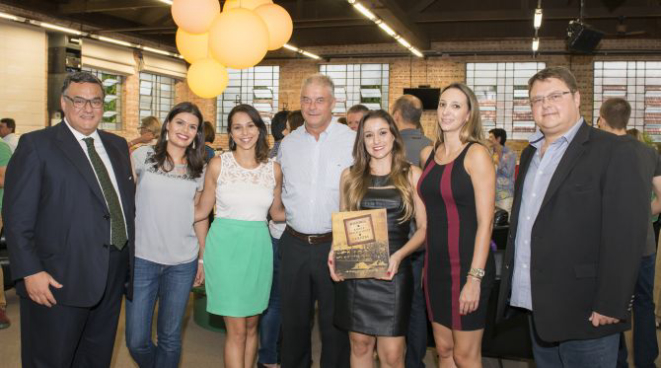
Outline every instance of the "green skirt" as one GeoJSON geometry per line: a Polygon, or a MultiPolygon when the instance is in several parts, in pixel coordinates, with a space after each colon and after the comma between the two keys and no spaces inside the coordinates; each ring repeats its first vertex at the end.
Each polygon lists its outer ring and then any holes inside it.
{"type": "Polygon", "coordinates": [[[247,221],[219,218],[215,218],[207,235],[204,256],[205,284],[207,296],[207,311],[213,314],[232,317],[246,317],[261,314],[267,307],[272,283],[273,269],[273,251],[266,221],[247,221]]]}

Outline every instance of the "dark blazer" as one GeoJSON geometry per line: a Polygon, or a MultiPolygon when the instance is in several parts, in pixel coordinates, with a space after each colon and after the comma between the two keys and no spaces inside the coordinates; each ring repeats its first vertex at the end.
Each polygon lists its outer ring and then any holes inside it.
{"type": "MultiPolygon", "coordinates": [[[[99,302],[104,293],[108,271],[110,239],[110,218],[106,203],[92,167],[83,150],[66,124],[62,122],[56,126],[25,134],[20,138],[20,146],[15,152],[7,167],[5,181],[4,204],[2,211],[9,253],[12,275],[17,281],[17,291],[20,296],[27,297],[22,277],[45,271],[64,286],[60,289],[50,288],[58,304],[79,307],[91,307],[99,302]]],[[[135,189],[126,141],[121,137],[99,130],[99,134],[112,164],[118,185],[128,231],[130,258],[129,270],[133,270],[134,242],[134,197],[135,189]]],[[[133,285],[129,282],[127,291],[130,299],[133,285]]],[[[131,276],[127,274],[127,283],[131,276]]]]}
{"type": "MultiPolygon", "coordinates": [[[[650,211],[651,178],[642,170],[631,142],[583,124],[565,152],[552,178],[532,230],[531,239],[531,280],[533,315],[538,334],[544,341],[555,342],[576,339],[593,339],[626,330],[630,327],[630,304],[646,234],[650,211]],[[588,319],[593,311],[623,320],[621,323],[594,328],[588,319]]],[[[521,155],[519,175],[517,179],[510,229],[502,273],[497,312],[497,322],[508,316],[512,277],[514,266],[515,240],[522,193],[527,171],[536,149],[528,145],[521,155]]]]}

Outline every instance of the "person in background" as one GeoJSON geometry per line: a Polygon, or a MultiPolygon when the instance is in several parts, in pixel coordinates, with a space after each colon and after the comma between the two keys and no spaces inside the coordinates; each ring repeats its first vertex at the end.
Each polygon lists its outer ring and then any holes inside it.
{"type": "Polygon", "coordinates": [[[211,160],[207,169],[203,194],[195,213],[196,220],[204,220],[216,204],[216,216],[207,235],[204,259],[207,299],[207,312],[223,316],[227,330],[224,351],[225,367],[230,368],[254,367],[258,344],[258,328],[259,316],[268,307],[273,271],[273,253],[266,220],[268,215],[276,221],[284,221],[284,211],[281,200],[282,173],[279,164],[267,156],[269,152],[266,126],[258,112],[253,106],[242,104],[234,107],[228,115],[229,151],[211,160]]]}
{"type": "Polygon", "coordinates": [[[278,160],[282,166],[284,178],[282,197],[286,210],[287,225],[279,243],[281,258],[280,280],[283,336],[281,359],[282,366],[288,368],[309,368],[312,362],[311,347],[312,320],[315,313],[315,301],[318,306],[321,337],[321,368],[349,368],[350,347],[348,335],[333,324],[334,296],[334,284],[328,274],[327,261],[332,239],[331,213],[339,211],[339,191],[341,172],[353,163],[352,152],[356,133],[344,125],[332,122],[332,113],[335,103],[333,79],[321,74],[313,74],[303,81],[300,98],[302,113],[305,118],[305,125],[291,132],[280,145],[278,160]]]}
{"type": "Polygon", "coordinates": [[[10,118],[4,118],[0,120],[0,136],[4,142],[8,144],[10,148],[12,153],[14,152],[18,144],[19,140],[18,136],[15,133],[16,124],[14,119],[10,118]]]}
{"type": "MultiPolygon", "coordinates": [[[[655,310],[653,296],[656,253],[656,244],[652,222],[648,217],[647,223],[648,229],[634,292],[633,307],[633,354],[635,367],[646,368],[655,368],[655,361],[659,353],[656,330],[654,310],[655,310]]],[[[626,128],[631,114],[631,106],[624,98],[614,97],[604,101],[600,107],[597,125],[600,129],[634,141],[634,147],[638,152],[640,162],[653,185],[653,194],[661,195],[661,158],[655,149],[636,139],[627,134],[626,128]]],[[[618,355],[618,367],[623,368],[628,367],[627,358],[628,354],[623,332],[620,336],[620,347],[618,355]]]]}
{"type": "Polygon", "coordinates": [[[507,134],[505,130],[500,128],[496,128],[489,131],[489,136],[488,143],[493,153],[492,157],[496,168],[496,207],[500,208],[510,213],[513,201],[514,191],[514,186],[516,162],[516,153],[504,145],[507,140],[507,134]]]}
{"type": "MultiPolygon", "coordinates": [[[[269,218],[269,229],[273,251],[273,275],[268,305],[267,309],[263,312],[259,324],[259,337],[260,341],[258,353],[258,368],[276,368],[279,361],[278,340],[280,336],[281,320],[279,280],[279,269],[280,263],[278,243],[286,225],[284,221],[278,223],[269,218]]],[[[271,121],[271,133],[275,142],[269,153],[269,158],[276,158],[282,140],[289,134],[287,127],[287,119],[289,112],[285,110],[275,114],[271,121]]]]}
{"type": "Polygon", "coordinates": [[[103,83],[95,76],[86,72],[74,72],[65,77],[61,92],[60,106],[64,112],[64,120],[57,125],[23,135],[6,171],[2,214],[9,253],[12,277],[17,280],[16,289],[20,297],[21,357],[23,367],[88,367],[103,368],[110,367],[123,293],[131,300],[133,287],[132,276],[135,213],[134,206],[135,188],[126,139],[97,128],[103,117],[104,95],[103,83]]]}
{"type": "Polygon", "coordinates": [[[531,144],[522,151],[519,178],[516,184],[507,248],[504,256],[496,319],[497,324],[517,313],[528,314],[536,367],[615,367],[617,360],[620,333],[630,328],[630,305],[647,233],[650,214],[651,175],[645,175],[634,143],[587,125],[580,112],[581,98],[576,79],[568,68],[556,66],[543,69],[529,79],[528,86],[533,118],[538,129],[529,139],[531,144]]]}
{"type": "Polygon", "coordinates": [[[358,104],[351,107],[347,110],[346,116],[347,126],[356,132],[359,124],[363,117],[369,110],[367,107],[361,104],[358,104]]]}
{"type": "Polygon", "coordinates": [[[155,146],[143,146],[133,151],[131,157],[136,180],[136,245],[133,301],[126,301],[126,343],[131,355],[140,368],[177,368],[180,362],[182,321],[192,285],[199,286],[204,280],[203,268],[198,261],[202,259],[208,222],[204,221],[194,223],[194,206],[199,200],[202,191],[204,163],[202,115],[195,103],[183,102],[178,104],[169,112],[163,125],[159,140],[155,146]],[[158,301],[157,344],[152,341],[152,323],[155,307],[158,301]]]}
{"type": "Polygon", "coordinates": [[[274,144],[270,151],[269,156],[271,158],[275,158],[278,152],[280,144],[282,141],[290,132],[288,125],[288,117],[291,112],[284,110],[279,112],[274,115],[271,121],[271,133],[274,140],[274,144]]]}
{"type": "Polygon", "coordinates": [[[287,118],[287,130],[291,133],[293,132],[300,127],[304,125],[305,121],[305,120],[301,111],[302,110],[297,110],[290,112],[287,118]]]}
{"type": "Polygon", "coordinates": [[[138,129],[140,136],[128,142],[128,144],[131,150],[132,151],[144,145],[155,145],[159,138],[161,133],[161,124],[156,116],[149,116],[142,119],[140,127],[138,129]]]}
{"type": "Polygon", "coordinates": [[[205,162],[207,163],[215,156],[216,152],[210,145],[214,143],[216,133],[215,132],[215,128],[212,123],[208,121],[204,121],[203,125],[204,137],[204,142],[205,162]]]}
{"type": "MultiPolygon", "coordinates": [[[[0,211],[2,208],[2,202],[4,187],[6,168],[13,152],[7,143],[0,141],[0,211]]],[[[0,266],[0,329],[4,329],[9,327],[11,323],[6,313],[6,309],[7,305],[4,288],[4,276],[2,268],[0,266]]],[[[0,229],[3,225],[2,218],[0,215],[0,229]]]]}
{"type": "Polygon", "coordinates": [[[481,347],[490,292],[495,278],[495,263],[489,247],[491,239],[495,197],[495,170],[488,150],[483,144],[483,135],[478,102],[472,90],[463,83],[453,83],[442,89],[437,112],[438,122],[436,142],[421,151],[421,162],[425,162],[419,190],[426,207],[428,228],[424,283],[427,298],[428,316],[431,321],[441,367],[481,367],[481,347]]]}
{"type": "Polygon", "coordinates": [[[337,326],[348,331],[351,344],[351,366],[369,368],[374,366],[373,350],[377,350],[381,367],[405,368],[406,336],[411,309],[414,285],[414,279],[409,255],[424,243],[426,228],[426,216],[424,206],[416,190],[421,170],[406,160],[404,143],[392,117],[384,110],[369,111],[359,126],[353,152],[354,164],[343,171],[340,186],[341,211],[353,211],[379,209],[387,209],[388,246],[390,254],[387,273],[383,279],[374,278],[345,280],[335,274],[334,251],[329,252],[328,263],[331,277],[336,283],[336,288],[334,321],[337,326]],[[416,219],[417,227],[413,235],[409,238],[412,218],[416,219]]]}
{"type": "MultiPolygon", "coordinates": [[[[406,352],[405,367],[410,368],[425,368],[424,362],[427,346],[427,321],[424,296],[421,283],[425,254],[424,247],[421,247],[410,256],[413,272],[414,284],[414,291],[408,330],[406,337],[406,352]]],[[[392,116],[403,139],[407,160],[417,167],[420,167],[420,152],[432,143],[430,139],[425,136],[422,130],[421,119],[423,108],[422,102],[417,97],[410,95],[403,95],[394,102],[392,109],[392,116]]],[[[415,221],[412,221],[412,235],[415,228],[415,221]]]]}

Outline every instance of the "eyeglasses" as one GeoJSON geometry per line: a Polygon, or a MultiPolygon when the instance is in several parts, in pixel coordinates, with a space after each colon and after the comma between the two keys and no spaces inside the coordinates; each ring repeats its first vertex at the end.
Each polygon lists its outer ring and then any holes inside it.
{"type": "Polygon", "coordinates": [[[549,103],[553,103],[554,104],[559,103],[562,99],[564,95],[568,94],[572,94],[572,92],[570,91],[566,91],[562,92],[555,92],[550,94],[546,96],[538,96],[530,99],[531,103],[531,105],[536,107],[541,106],[542,106],[545,100],[549,103]]]}
{"type": "Polygon", "coordinates": [[[87,99],[80,97],[76,97],[72,98],[66,95],[63,95],[64,98],[70,100],[73,105],[76,109],[83,109],[89,103],[93,109],[99,109],[103,107],[104,100],[100,98],[87,99]]]}

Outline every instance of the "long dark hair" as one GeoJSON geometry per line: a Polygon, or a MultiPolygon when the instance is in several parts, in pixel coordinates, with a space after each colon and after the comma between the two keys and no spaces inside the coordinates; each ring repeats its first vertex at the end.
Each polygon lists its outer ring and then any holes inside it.
{"type": "Polygon", "coordinates": [[[388,124],[390,132],[394,137],[392,152],[392,163],[391,170],[389,175],[393,184],[402,196],[404,212],[402,218],[398,219],[403,222],[414,215],[412,188],[408,179],[411,164],[407,161],[403,139],[391,115],[383,110],[374,110],[368,112],[360,121],[353,149],[354,162],[349,171],[349,178],[345,183],[343,190],[345,206],[349,210],[360,210],[360,204],[372,182],[371,177],[371,172],[369,164],[371,157],[365,146],[364,131],[364,124],[371,119],[382,119],[388,124]]]}
{"type": "Polygon", "coordinates": [[[201,176],[204,166],[204,140],[203,117],[201,112],[195,104],[190,102],[182,102],[173,107],[168,114],[161,128],[161,134],[154,148],[154,153],[150,161],[154,163],[154,169],[169,172],[174,169],[175,165],[173,160],[167,151],[167,146],[168,140],[167,127],[174,117],[181,113],[190,113],[197,117],[199,122],[196,134],[192,142],[186,149],[185,153],[187,164],[187,169],[188,175],[192,178],[197,178],[201,176]]]}
{"type": "Polygon", "coordinates": [[[236,113],[242,112],[248,115],[252,121],[257,127],[259,131],[259,135],[256,146],[255,158],[258,163],[264,163],[268,161],[269,155],[269,148],[267,140],[267,128],[259,113],[253,106],[245,104],[241,104],[234,107],[230,112],[228,116],[228,120],[227,130],[230,135],[229,138],[229,147],[231,151],[236,151],[236,144],[231,136],[231,132],[233,117],[236,113]]]}

